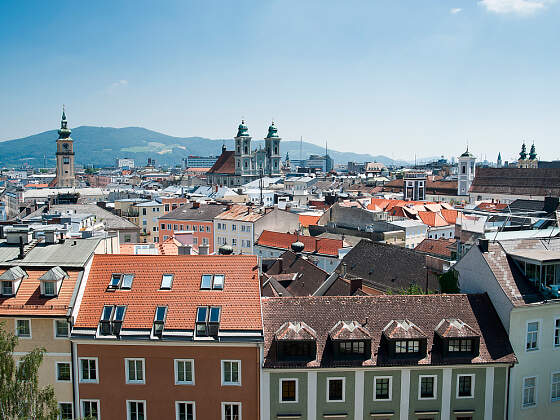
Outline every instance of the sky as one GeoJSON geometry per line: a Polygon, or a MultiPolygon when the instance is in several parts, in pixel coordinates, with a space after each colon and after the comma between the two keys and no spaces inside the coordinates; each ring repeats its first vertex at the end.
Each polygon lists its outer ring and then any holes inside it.
{"type": "Polygon", "coordinates": [[[516,158],[522,142],[534,143],[541,160],[560,159],[560,0],[359,0],[157,1],[6,1],[0,1],[0,141],[58,128],[62,104],[66,105],[69,127],[87,125],[119,127],[139,126],[180,137],[232,138],[241,119],[245,118],[253,138],[263,138],[273,118],[284,140],[303,139],[329,148],[409,160],[429,156],[458,156],[467,148],[479,157],[495,160],[499,151],[505,161],[516,158]]]}

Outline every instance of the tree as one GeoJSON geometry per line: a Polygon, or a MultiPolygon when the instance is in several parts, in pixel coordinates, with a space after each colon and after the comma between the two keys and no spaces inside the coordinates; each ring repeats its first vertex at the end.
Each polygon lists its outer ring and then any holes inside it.
{"type": "Polygon", "coordinates": [[[3,322],[0,326],[0,418],[6,420],[22,420],[26,419],[43,420],[55,420],[59,416],[58,408],[53,387],[49,385],[43,388],[39,388],[38,381],[38,371],[45,353],[45,348],[36,348],[21,358],[17,365],[12,355],[19,339],[12,333],[5,330],[3,322]]]}
{"type": "Polygon", "coordinates": [[[426,292],[422,287],[415,283],[411,283],[408,287],[395,290],[390,289],[385,293],[391,295],[395,294],[402,295],[418,295],[431,294],[435,294],[438,292],[433,290],[428,289],[426,292]]]}

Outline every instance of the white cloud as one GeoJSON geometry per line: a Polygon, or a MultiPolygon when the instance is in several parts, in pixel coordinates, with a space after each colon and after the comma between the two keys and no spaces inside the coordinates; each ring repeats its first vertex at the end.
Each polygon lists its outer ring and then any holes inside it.
{"type": "Polygon", "coordinates": [[[116,88],[120,86],[124,86],[128,85],[128,81],[126,80],[120,80],[111,84],[111,88],[116,88]]]}
{"type": "Polygon", "coordinates": [[[538,11],[545,9],[549,4],[554,2],[557,0],[480,0],[479,4],[486,8],[488,11],[500,14],[514,14],[528,16],[526,15],[531,15],[538,11]]]}
{"type": "Polygon", "coordinates": [[[461,12],[462,12],[463,9],[459,8],[452,8],[450,11],[451,14],[457,14],[461,12]]]}

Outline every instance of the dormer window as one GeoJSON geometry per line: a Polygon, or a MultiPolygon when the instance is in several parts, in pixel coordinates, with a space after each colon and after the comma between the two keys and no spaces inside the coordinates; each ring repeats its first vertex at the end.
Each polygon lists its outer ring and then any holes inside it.
{"type": "Polygon", "coordinates": [[[397,340],[395,343],[395,353],[418,353],[420,350],[420,341],[418,340],[397,340]]]}
{"type": "Polygon", "coordinates": [[[365,341],[343,341],[338,343],[338,351],[340,354],[351,355],[363,355],[365,352],[365,341]]]}
{"type": "Polygon", "coordinates": [[[286,322],[276,331],[275,338],[278,358],[286,360],[310,360],[315,358],[316,350],[316,333],[313,329],[303,322],[286,322]]]}
{"type": "Polygon", "coordinates": [[[448,343],[448,351],[451,352],[468,352],[468,353],[472,352],[473,348],[473,343],[472,339],[450,339],[448,343]]]}
{"type": "Polygon", "coordinates": [[[163,273],[162,278],[160,289],[166,290],[170,290],[172,286],[174,275],[172,274],[164,274],[163,273]]]}
{"type": "Polygon", "coordinates": [[[388,343],[389,353],[396,357],[422,357],[426,354],[427,346],[427,336],[419,327],[409,320],[393,320],[383,329],[383,334],[388,343]]]}
{"type": "Polygon", "coordinates": [[[221,274],[203,274],[201,280],[201,284],[200,288],[203,290],[223,290],[225,281],[225,275],[221,274]]]}
{"type": "Polygon", "coordinates": [[[131,289],[134,277],[134,274],[128,273],[122,274],[124,273],[112,273],[110,281],[108,288],[114,290],[119,289],[123,289],[127,290],[131,289]]]}
{"type": "Polygon", "coordinates": [[[165,321],[167,312],[167,307],[163,306],[158,306],[156,309],[154,320],[153,331],[153,335],[161,338],[164,328],[165,321]]]}
{"type": "Polygon", "coordinates": [[[126,306],[112,306],[106,305],[103,309],[100,321],[100,335],[112,335],[119,336],[126,309],[126,306]]]}
{"type": "Polygon", "coordinates": [[[44,274],[39,278],[40,282],[41,295],[47,297],[53,297],[58,295],[61,286],[63,281],[67,276],[66,272],[57,266],[52,268],[44,274]]]}
{"type": "Polygon", "coordinates": [[[221,316],[221,307],[213,307],[203,306],[197,308],[196,323],[196,335],[200,337],[209,336],[215,337],[218,335],[219,327],[221,316]]]}
{"type": "Polygon", "coordinates": [[[467,356],[471,357],[478,354],[480,336],[478,332],[459,319],[443,319],[438,325],[435,330],[444,356],[467,356]]]}
{"type": "Polygon", "coordinates": [[[1,287],[2,297],[10,297],[16,295],[22,280],[28,277],[26,272],[22,268],[15,266],[10,268],[0,275],[1,287]]]}

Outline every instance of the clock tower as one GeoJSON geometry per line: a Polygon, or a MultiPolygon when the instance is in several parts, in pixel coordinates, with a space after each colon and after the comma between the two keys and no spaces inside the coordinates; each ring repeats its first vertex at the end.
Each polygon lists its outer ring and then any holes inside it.
{"type": "Polygon", "coordinates": [[[56,187],[73,187],[78,186],[75,177],[74,162],[73,139],[70,137],[71,131],[67,126],[67,121],[64,108],[63,109],[61,123],[61,127],[58,131],[59,137],[56,142],[57,144],[56,160],[57,158],[56,177],[56,187]]]}

